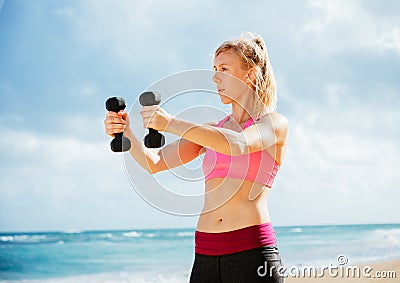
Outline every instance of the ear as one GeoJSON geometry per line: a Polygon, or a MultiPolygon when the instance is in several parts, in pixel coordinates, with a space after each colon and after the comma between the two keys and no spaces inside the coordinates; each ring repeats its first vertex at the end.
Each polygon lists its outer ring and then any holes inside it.
{"type": "Polygon", "coordinates": [[[256,74],[257,70],[256,67],[253,67],[249,69],[247,74],[246,77],[246,81],[249,83],[254,84],[256,81],[256,74]]]}

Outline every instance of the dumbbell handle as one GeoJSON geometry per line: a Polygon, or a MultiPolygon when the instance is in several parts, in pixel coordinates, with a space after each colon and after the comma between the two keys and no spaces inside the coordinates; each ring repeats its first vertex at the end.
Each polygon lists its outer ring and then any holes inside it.
{"type": "MultiPolygon", "coordinates": [[[[145,137],[144,142],[146,147],[151,148],[157,148],[162,147],[165,143],[165,137],[155,129],[149,128],[149,132],[145,137]]],[[[139,101],[142,106],[148,106],[157,105],[159,104],[161,100],[161,96],[159,93],[152,91],[146,91],[139,96],[139,101]]]]}
{"type": "MultiPolygon", "coordinates": [[[[119,132],[121,133],[115,133],[114,135],[114,139],[111,141],[110,146],[112,151],[115,152],[123,152],[127,151],[131,148],[131,144],[129,139],[123,136],[123,132],[119,132]]],[[[120,97],[112,97],[108,99],[107,100],[105,104],[108,111],[116,112],[117,113],[122,110],[126,109],[125,99],[120,97]]]]}

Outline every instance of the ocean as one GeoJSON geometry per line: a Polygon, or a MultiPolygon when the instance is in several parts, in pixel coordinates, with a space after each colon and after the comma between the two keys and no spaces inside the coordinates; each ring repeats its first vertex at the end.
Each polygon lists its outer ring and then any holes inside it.
{"type": "MultiPolygon", "coordinates": [[[[128,230],[42,232],[16,233],[0,233],[0,282],[57,282],[136,282],[187,282],[194,257],[194,229],[150,229],[143,230],[132,229],[128,230]]],[[[335,225],[274,227],[277,237],[281,256],[285,266],[312,266],[320,267],[338,263],[338,258],[345,256],[349,264],[366,263],[400,258],[400,224],[370,224],[368,225],[335,225]]]]}

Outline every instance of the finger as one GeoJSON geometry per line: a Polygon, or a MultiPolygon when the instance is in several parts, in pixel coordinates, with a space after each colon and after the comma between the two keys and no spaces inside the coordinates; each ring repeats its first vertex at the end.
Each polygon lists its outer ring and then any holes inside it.
{"type": "Polygon", "coordinates": [[[142,111],[146,111],[144,112],[149,111],[152,109],[152,106],[142,106],[142,111]]]}
{"type": "Polygon", "coordinates": [[[140,114],[141,112],[142,119],[144,119],[149,118],[153,116],[153,112],[147,111],[141,111],[140,114]]]}
{"type": "Polygon", "coordinates": [[[142,119],[143,127],[146,128],[147,128],[147,123],[148,125],[149,119],[148,118],[144,118],[142,119]]]}
{"type": "Polygon", "coordinates": [[[149,107],[150,106],[143,106],[140,113],[142,114],[140,115],[146,114],[152,111],[151,110],[149,107]]]}
{"type": "Polygon", "coordinates": [[[109,129],[106,129],[106,133],[108,136],[115,137],[115,132],[109,129]]]}
{"type": "Polygon", "coordinates": [[[123,132],[126,127],[124,126],[126,125],[118,124],[110,124],[106,126],[106,129],[114,133],[116,133],[123,132]]]}
{"type": "Polygon", "coordinates": [[[145,112],[152,113],[158,110],[159,106],[157,105],[153,105],[151,106],[143,106],[142,108],[142,112],[145,112]]]}
{"type": "Polygon", "coordinates": [[[121,117],[116,117],[118,118],[112,118],[112,122],[116,124],[126,124],[126,120],[121,117]]]}
{"type": "Polygon", "coordinates": [[[118,117],[121,115],[118,115],[118,113],[112,111],[108,111],[106,115],[106,117],[118,117]]]}
{"type": "Polygon", "coordinates": [[[118,113],[122,119],[127,120],[128,114],[128,113],[123,110],[122,110],[119,112],[118,113]]]}
{"type": "Polygon", "coordinates": [[[147,118],[143,119],[143,127],[146,128],[151,128],[152,126],[152,122],[150,118],[147,118]]]}
{"type": "Polygon", "coordinates": [[[116,113],[114,112],[109,112],[108,114],[107,112],[106,119],[106,120],[110,120],[110,121],[114,119],[121,119],[122,117],[116,113]]]}
{"type": "Polygon", "coordinates": [[[106,134],[113,136],[117,133],[119,133],[124,132],[125,128],[125,126],[124,125],[116,124],[110,124],[106,126],[106,134]]]}
{"type": "Polygon", "coordinates": [[[126,125],[127,121],[123,119],[118,117],[109,117],[104,120],[104,124],[106,125],[113,124],[119,124],[126,125]]]}
{"type": "Polygon", "coordinates": [[[128,115],[126,112],[121,112],[121,111],[117,113],[115,112],[109,111],[105,117],[111,121],[118,123],[125,123],[127,119],[128,115]]]}

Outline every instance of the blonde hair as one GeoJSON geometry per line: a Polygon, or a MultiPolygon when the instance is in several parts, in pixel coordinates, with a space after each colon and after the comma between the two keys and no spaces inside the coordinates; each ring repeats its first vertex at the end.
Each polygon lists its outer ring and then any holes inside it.
{"type": "Polygon", "coordinates": [[[247,31],[238,38],[224,42],[216,49],[214,57],[216,57],[222,52],[229,50],[233,51],[233,53],[239,57],[245,67],[250,68],[255,67],[256,71],[255,82],[252,81],[253,89],[262,103],[267,109],[270,112],[276,111],[277,96],[276,93],[276,84],[275,79],[268,55],[266,44],[261,36],[247,31]]]}

